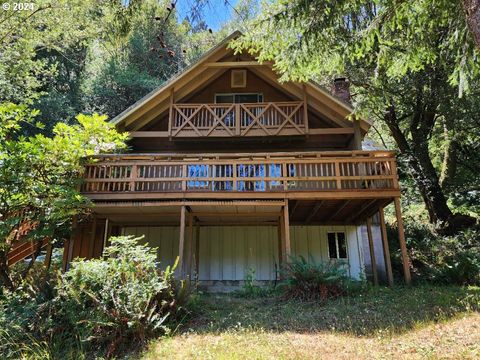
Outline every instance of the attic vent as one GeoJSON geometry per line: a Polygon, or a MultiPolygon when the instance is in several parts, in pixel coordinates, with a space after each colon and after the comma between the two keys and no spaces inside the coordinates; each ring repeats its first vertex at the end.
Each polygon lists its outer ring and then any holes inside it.
{"type": "Polygon", "coordinates": [[[231,87],[234,88],[245,88],[246,86],[246,70],[232,70],[231,73],[231,87]]]}

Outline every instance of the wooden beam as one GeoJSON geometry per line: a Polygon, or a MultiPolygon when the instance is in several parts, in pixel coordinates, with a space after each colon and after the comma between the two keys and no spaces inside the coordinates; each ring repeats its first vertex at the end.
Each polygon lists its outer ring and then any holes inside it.
{"type": "Polygon", "coordinates": [[[280,248],[279,251],[279,255],[281,255],[281,259],[280,261],[283,265],[287,260],[287,256],[285,250],[285,229],[284,222],[285,224],[284,217],[284,213],[282,209],[281,215],[280,213],[278,228],[279,244],[280,248]]]}
{"type": "Polygon", "coordinates": [[[384,258],[386,269],[387,279],[389,286],[393,286],[393,275],[391,263],[389,247],[386,228],[384,214],[384,209],[382,205],[379,209],[379,216],[381,231],[383,248],[384,258]]]}
{"type": "Polygon", "coordinates": [[[295,199],[294,204],[291,211],[290,212],[289,219],[292,220],[294,213],[298,207],[300,203],[300,201],[295,199]]]}
{"type": "Polygon", "coordinates": [[[256,218],[257,217],[278,217],[278,212],[248,212],[250,213],[244,212],[245,213],[240,212],[236,213],[220,212],[195,212],[196,217],[219,217],[217,218],[226,217],[248,217],[248,218],[252,217],[256,218]]]}
{"type": "Polygon", "coordinates": [[[188,218],[188,241],[187,252],[188,250],[187,259],[186,274],[191,282],[192,278],[192,269],[193,247],[193,222],[194,218],[193,214],[189,211],[188,218]]]}
{"type": "Polygon", "coordinates": [[[196,227],[195,242],[196,240],[195,249],[195,275],[198,280],[199,276],[199,262],[200,242],[200,227],[198,223],[197,222],[196,227]]]}
{"type": "Polygon", "coordinates": [[[202,65],[205,67],[214,68],[230,68],[249,67],[259,67],[273,64],[269,62],[261,63],[257,62],[259,61],[230,61],[226,62],[208,62],[202,65]]]}
{"type": "Polygon", "coordinates": [[[377,200],[378,199],[370,199],[369,201],[363,204],[359,211],[356,212],[346,220],[347,223],[352,221],[356,218],[357,218],[363,213],[371,207],[377,200]]]}
{"type": "MultiPolygon", "coordinates": [[[[384,150],[364,151],[346,150],[324,151],[285,151],[275,152],[255,152],[255,157],[276,158],[282,158],[286,157],[290,158],[295,157],[318,159],[334,159],[343,160],[348,162],[355,161],[369,160],[375,161],[380,160],[395,161],[395,152],[384,150]]],[[[232,159],[240,157],[252,157],[252,152],[226,153],[215,153],[211,152],[203,153],[171,153],[142,153],[134,154],[130,153],[122,154],[101,154],[91,157],[97,159],[105,159],[118,161],[123,160],[139,160],[144,159],[149,160],[153,159],[155,160],[173,158],[187,159],[200,157],[205,158],[225,158],[232,159]]]]}
{"type": "Polygon", "coordinates": [[[291,255],[290,231],[289,220],[289,212],[288,201],[284,204],[283,211],[283,215],[284,229],[283,233],[284,239],[284,244],[285,258],[287,262],[289,260],[288,259],[291,255]]]}
{"type": "Polygon", "coordinates": [[[184,204],[181,208],[180,217],[180,221],[179,242],[179,248],[178,263],[177,272],[181,278],[184,278],[184,259],[185,237],[185,233],[186,211],[186,207],[184,204]]]}
{"type": "Polygon", "coordinates": [[[342,135],[346,134],[351,135],[349,134],[354,134],[354,129],[352,128],[310,128],[309,130],[309,134],[312,135],[342,135]]]}
{"type": "Polygon", "coordinates": [[[326,221],[329,221],[333,219],[349,204],[351,200],[345,200],[341,206],[330,216],[328,218],[326,221]]]}
{"type": "Polygon", "coordinates": [[[277,234],[278,250],[279,270],[281,269],[283,264],[285,261],[285,255],[283,251],[283,211],[279,217],[279,221],[277,225],[277,234]]]}
{"type": "Polygon", "coordinates": [[[305,220],[306,225],[307,224],[310,223],[312,219],[313,219],[320,209],[323,204],[323,201],[319,201],[321,202],[317,202],[312,209],[312,210],[305,220]]]}
{"type": "Polygon", "coordinates": [[[411,282],[410,263],[406,246],[404,231],[404,227],[399,197],[395,197],[394,202],[397,221],[399,241],[401,250],[402,262],[403,266],[405,283],[409,286],[411,282]]]}
{"type": "Polygon", "coordinates": [[[372,233],[372,222],[371,217],[368,217],[366,222],[367,226],[367,232],[369,247],[371,261],[371,265],[373,278],[373,282],[375,286],[378,286],[378,272],[375,255],[373,238],[372,233]]]}
{"type": "Polygon", "coordinates": [[[86,193],[85,196],[92,200],[129,200],[136,201],[140,199],[172,199],[180,200],[185,199],[189,200],[208,199],[216,200],[247,199],[255,200],[268,199],[282,199],[323,200],[356,199],[366,200],[373,199],[384,199],[393,198],[402,194],[397,190],[365,190],[359,189],[354,191],[350,190],[315,191],[300,191],[274,192],[199,192],[180,191],[178,192],[150,192],[124,193],[120,192],[116,193],[86,193]]]}
{"type": "Polygon", "coordinates": [[[170,128],[169,131],[133,131],[129,133],[131,138],[165,138],[169,137],[169,134],[170,128]]]}
{"type": "Polygon", "coordinates": [[[389,199],[378,199],[377,203],[375,205],[378,207],[374,208],[370,207],[367,212],[366,210],[363,214],[366,217],[371,217],[375,215],[378,211],[379,207],[384,207],[393,202],[393,198],[389,199]]]}

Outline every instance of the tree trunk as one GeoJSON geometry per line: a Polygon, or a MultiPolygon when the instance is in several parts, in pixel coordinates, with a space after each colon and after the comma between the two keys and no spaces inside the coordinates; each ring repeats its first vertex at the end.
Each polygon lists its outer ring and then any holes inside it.
{"type": "Polygon", "coordinates": [[[480,0],[462,0],[462,4],[465,12],[467,24],[475,42],[476,46],[480,49],[480,0]]]}
{"type": "Polygon", "coordinates": [[[430,223],[434,225],[436,232],[444,234],[452,234],[465,227],[472,225],[475,221],[473,218],[459,214],[454,215],[448,206],[447,202],[439,182],[438,176],[429,156],[427,136],[420,131],[412,131],[412,144],[409,143],[405,135],[400,128],[397,120],[394,106],[390,106],[387,110],[385,117],[385,121],[401,153],[406,159],[410,173],[422,197],[429,215],[430,223]]]}
{"type": "Polygon", "coordinates": [[[453,214],[447,205],[447,201],[439,182],[439,178],[430,158],[427,139],[417,139],[423,135],[417,133],[412,135],[412,143],[413,153],[409,156],[416,161],[409,161],[412,168],[415,181],[421,192],[429,214],[430,221],[436,228],[441,229],[446,227],[453,214]]]}
{"type": "Polygon", "coordinates": [[[454,130],[453,123],[452,119],[446,118],[444,125],[444,132],[446,145],[445,146],[444,155],[442,164],[442,168],[440,178],[440,185],[444,191],[448,190],[453,181],[455,177],[457,166],[457,153],[458,145],[455,138],[454,134],[454,130]]]}

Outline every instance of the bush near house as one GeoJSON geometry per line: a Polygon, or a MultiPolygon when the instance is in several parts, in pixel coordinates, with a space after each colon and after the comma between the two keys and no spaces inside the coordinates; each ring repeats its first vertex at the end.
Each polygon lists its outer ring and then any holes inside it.
{"type": "MultiPolygon", "coordinates": [[[[427,224],[412,220],[405,223],[405,233],[407,246],[410,250],[409,255],[412,265],[412,278],[418,282],[429,282],[443,285],[447,284],[468,285],[480,285],[480,228],[472,228],[451,236],[442,236],[434,234],[427,224]]],[[[400,278],[402,270],[401,260],[398,253],[392,252],[392,264],[400,278]]],[[[398,243],[396,229],[389,227],[389,239],[393,250],[398,243]]]]}
{"type": "Polygon", "coordinates": [[[189,294],[184,283],[180,283],[175,280],[173,274],[175,267],[168,267],[164,272],[158,269],[156,249],[137,244],[138,238],[130,237],[111,237],[111,245],[105,249],[104,259],[78,260],[72,262],[71,267],[65,274],[53,277],[47,273],[37,279],[42,291],[37,291],[26,283],[24,287],[12,294],[7,294],[0,304],[0,344],[0,353],[4,358],[37,357],[44,353],[69,358],[91,351],[109,357],[113,356],[131,344],[144,344],[147,339],[172,333],[187,314],[185,306],[189,294]]]}
{"type": "Polygon", "coordinates": [[[284,280],[280,284],[279,288],[285,298],[289,299],[306,300],[325,300],[329,298],[333,298],[353,292],[361,287],[362,283],[353,280],[349,277],[343,263],[333,262],[325,262],[315,263],[311,258],[309,262],[302,256],[291,257],[289,262],[283,265],[282,274],[284,280]]]}

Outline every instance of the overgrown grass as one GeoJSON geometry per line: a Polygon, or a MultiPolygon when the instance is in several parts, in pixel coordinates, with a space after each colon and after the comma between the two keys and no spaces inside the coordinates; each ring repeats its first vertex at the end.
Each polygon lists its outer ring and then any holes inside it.
{"type": "Polygon", "coordinates": [[[480,287],[437,286],[424,285],[410,288],[372,288],[361,294],[329,300],[321,303],[315,302],[283,301],[273,297],[247,299],[223,295],[203,295],[194,301],[196,316],[184,327],[185,331],[169,338],[152,342],[144,357],[149,359],[166,357],[173,358],[212,358],[216,359],[255,358],[331,358],[366,357],[398,357],[406,348],[413,352],[411,357],[441,357],[444,351],[447,358],[474,358],[480,355],[480,287]],[[329,353],[337,349],[341,353],[329,353]]]}

